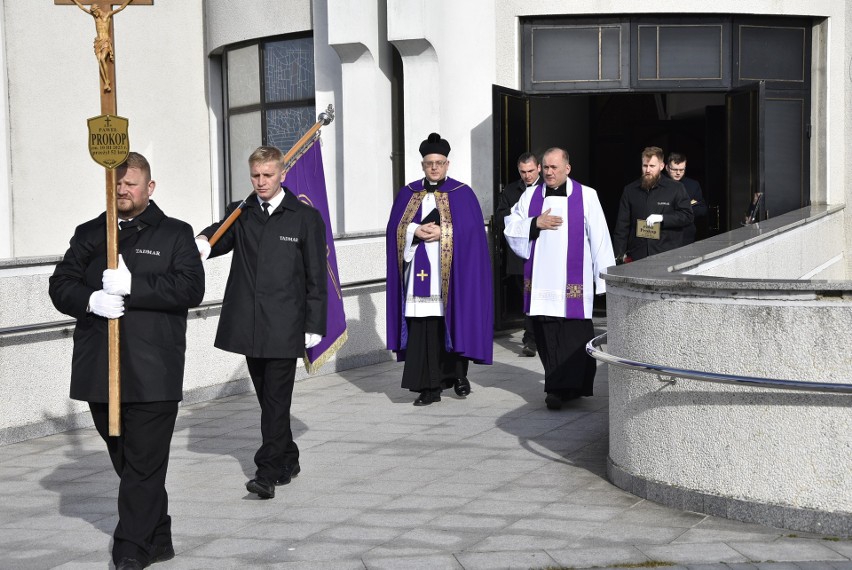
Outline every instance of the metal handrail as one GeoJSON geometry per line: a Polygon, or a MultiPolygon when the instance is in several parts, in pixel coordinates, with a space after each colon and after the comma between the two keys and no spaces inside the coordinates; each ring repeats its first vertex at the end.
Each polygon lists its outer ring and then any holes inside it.
{"type": "MultiPolygon", "coordinates": [[[[0,328],[0,336],[17,334],[30,333],[45,330],[74,326],[77,322],[76,319],[67,319],[65,320],[53,321],[0,328]]],[[[351,281],[344,284],[342,288],[347,290],[352,288],[383,284],[385,283],[385,278],[370,279],[355,281],[351,281]]],[[[203,310],[214,308],[222,305],[223,299],[217,299],[204,302],[197,306],[189,309],[190,316],[194,312],[199,312],[203,310]]]]}
{"type": "Polygon", "coordinates": [[[676,377],[702,381],[754,387],[852,394],[852,384],[816,382],[810,382],[743,376],[709,372],[697,371],[635,361],[610,354],[598,348],[606,341],[606,332],[590,340],[586,345],[586,352],[594,359],[616,366],[632,370],[638,370],[676,377]]]}

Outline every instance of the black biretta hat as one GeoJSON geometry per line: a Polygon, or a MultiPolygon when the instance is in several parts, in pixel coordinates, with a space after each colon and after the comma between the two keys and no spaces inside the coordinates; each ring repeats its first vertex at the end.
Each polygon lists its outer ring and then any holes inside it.
{"type": "Polygon", "coordinates": [[[450,144],[437,133],[431,133],[426,140],[425,140],[420,144],[419,151],[422,157],[431,154],[439,154],[444,156],[448,156],[451,149],[450,144]]]}

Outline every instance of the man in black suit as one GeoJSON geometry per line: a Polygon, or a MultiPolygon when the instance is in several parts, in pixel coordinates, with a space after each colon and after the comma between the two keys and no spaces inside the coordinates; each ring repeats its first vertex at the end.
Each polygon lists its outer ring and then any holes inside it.
{"type": "MultiPolygon", "coordinates": [[[[499,197],[495,213],[495,223],[497,227],[497,233],[504,239],[503,235],[504,221],[526,190],[539,184],[541,167],[538,159],[534,154],[527,152],[519,156],[517,164],[520,179],[506,186],[499,197]]],[[[520,298],[523,294],[524,260],[518,257],[510,248],[506,247],[506,274],[510,276],[515,283],[520,298]]],[[[525,316],[524,323],[524,332],[522,340],[522,355],[531,357],[536,355],[537,348],[532,325],[532,320],[529,316],[525,316]]]]}
{"type": "Polygon", "coordinates": [[[77,227],[66,254],[50,278],[49,295],[57,310],[76,318],[70,397],[88,402],[95,426],[107,445],[112,463],[121,480],[118,493],[118,523],[114,531],[113,560],[118,570],[139,568],[174,557],[165,483],[170,443],[182,394],[186,341],[187,309],[198,305],[204,296],[204,273],[189,224],[166,216],[150,198],[155,186],[147,159],[133,151],[117,172],[117,210],[120,221],[119,242],[120,261],[118,269],[106,269],[106,218],[104,214],[77,227]],[[108,390],[108,319],[120,319],[121,436],[109,437],[108,390]]]}
{"type": "Polygon", "coordinates": [[[681,153],[673,152],[669,154],[666,170],[670,177],[676,181],[681,182],[686,190],[689,197],[695,219],[692,224],[684,228],[683,237],[683,245],[687,245],[695,242],[696,230],[696,222],[701,223],[709,210],[703,198],[701,186],[697,180],[690,178],[685,175],[687,162],[687,156],[681,153]]]}
{"type": "MultiPolygon", "coordinates": [[[[262,443],[255,456],[256,476],[246,483],[247,490],[265,499],[275,497],[275,486],[289,483],[300,471],[298,447],[293,439],[290,423],[290,411],[297,360],[305,354],[305,349],[317,345],[326,331],[327,294],[325,225],[319,211],[303,203],[283,185],[286,175],[282,152],[275,147],[261,146],[248,158],[254,195],[246,200],[242,215],[211,249],[208,241],[223,222],[212,224],[197,236],[196,243],[202,258],[219,256],[234,251],[215,342],[216,348],[244,355],[261,409],[261,427],[262,443]]],[[[227,207],[226,218],[240,203],[234,202],[227,207]]]]}

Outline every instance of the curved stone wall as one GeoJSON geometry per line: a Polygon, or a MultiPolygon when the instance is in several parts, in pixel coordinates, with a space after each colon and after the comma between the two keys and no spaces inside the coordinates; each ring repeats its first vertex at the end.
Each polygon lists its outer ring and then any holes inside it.
{"type": "MultiPolygon", "coordinates": [[[[843,265],[841,208],[812,207],[661,255],[610,270],[607,279],[608,353],[633,360],[695,370],[761,377],[820,382],[852,383],[852,281],[791,278],[790,270],[805,276],[820,270],[831,276],[843,265]],[[775,241],[785,252],[774,264],[764,262],[772,255],[775,241]],[[725,275],[727,266],[736,266],[735,278],[710,275],[725,275]],[[773,272],[785,278],[767,278],[773,272]]],[[[679,508],[794,529],[841,535],[852,535],[852,395],[761,389],[670,378],[611,366],[610,371],[610,476],[615,484],[631,492],[679,508]]]]}

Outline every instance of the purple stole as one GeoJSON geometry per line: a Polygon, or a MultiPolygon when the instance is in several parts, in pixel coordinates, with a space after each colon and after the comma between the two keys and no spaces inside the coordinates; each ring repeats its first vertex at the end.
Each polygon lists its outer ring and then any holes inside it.
{"type": "MultiPolygon", "coordinates": [[[[584,214],[581,185],[576,181],[569,179],[572,185],[572,191],[567,200],[567,224],[568,239],[566,269],[566,295],[565,318],[572,319],[585,319],[583,292],[584,254],[585,229],[584,222],[584,214]]],[[[528,314],[530,309],[532,282],[532,273],[537,240],[533,240],[529,258],[524,263],[524,312],[528,314]]],[[[532,218],[539,216],[542,212],[544,197],[546,190],[543,183],[534,190],[527,215],[532,218]]]]}
{"type": "MultiPolygon", "coordinates": [[[[431,273],[432,269],[425,246],[426,242],[421,242],[416,249],[413,261],[413,268],[410,278],[414,279],[413,290],[413,295],[417,297],[427,297],[431,296],[431,273]]],[[[422,218],[422,202],[411,222],[419,224],[422,218]]]]}

